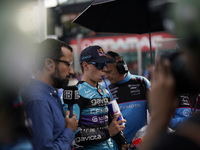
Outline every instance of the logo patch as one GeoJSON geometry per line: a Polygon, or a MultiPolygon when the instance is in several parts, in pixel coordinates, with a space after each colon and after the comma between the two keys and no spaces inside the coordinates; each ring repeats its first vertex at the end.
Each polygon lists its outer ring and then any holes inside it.
{"type": "Polygon", "coordinates": [[[100,56],[104,56],[105,54],[102,48],[101,48],[97,50],[99,55],[100,56]]]}
{"type": "Polygon", "coordinates": [[[187,109],[186,108],[183,112],[183,116],[188,117],[190,115],[190,111],[187,109]]]}
{"type": "Polygon", "coordinates": [[[103,91],[99,88],[98,90],[97,88],[98,93],[101,95],[103,95],[103,91]]]}

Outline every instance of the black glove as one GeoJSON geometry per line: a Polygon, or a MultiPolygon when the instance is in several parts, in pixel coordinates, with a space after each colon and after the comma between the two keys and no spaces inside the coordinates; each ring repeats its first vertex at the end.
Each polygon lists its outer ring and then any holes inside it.
{"type": "Polygon", "coordinates": [[[124,135],[123,131],[118,132],[116,135],[115,135],[111,137],[120,148],[121,150],[121,146],[124,144],[128,144],[128,143],[124,135]]]}

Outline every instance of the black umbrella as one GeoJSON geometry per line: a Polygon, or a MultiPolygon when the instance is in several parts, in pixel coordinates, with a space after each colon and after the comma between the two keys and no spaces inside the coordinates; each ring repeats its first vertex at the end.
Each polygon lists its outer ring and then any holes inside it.
{"type": "Polygon", "coordinates": [[[151,37],[150,32],[163,31],[164,29],[162,22],[161,13],[150,11],[148,6],[149,0],[94,0],[78,17],[77,16],[73,22],[74,23],[76,23],[82,26],[92,30],[96,32],[107,33],[134,33],[136,34],[149,33],[150,48],[151,54],[151,64],[152,62],[152,54],[151,41],[151,37]]]}

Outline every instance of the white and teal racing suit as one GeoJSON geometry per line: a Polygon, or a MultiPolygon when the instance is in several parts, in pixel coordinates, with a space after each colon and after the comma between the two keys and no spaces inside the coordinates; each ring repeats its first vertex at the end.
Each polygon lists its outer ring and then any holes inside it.
{"type": "Polygon", "coordinates": [[[113,140],[112,140],[109,135],[108,126],[110,121],[109,111],[107,106],[110,100],[110,96],[107,90],[108,89],[103,88],[99,85],[96,87],[94,87],[87,83],[88,82],[79,81],[77,85],[79,93],[81,97],[78,103],[78,104],[80,111],[79,123],[77,132],[74,140],[73,145],[75,149],[100,150],[114,150],[118,149],[118,146],[121,147],[121,145],[127,143],[125,137],[123,136],[123,132],[121,132],[115,136],[113,137],[112,137],[118,145],[114,144],[113,140]]]}

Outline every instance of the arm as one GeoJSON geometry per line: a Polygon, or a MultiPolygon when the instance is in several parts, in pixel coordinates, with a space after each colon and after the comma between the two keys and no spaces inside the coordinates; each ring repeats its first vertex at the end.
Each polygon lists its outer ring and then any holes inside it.
{"type": "MultiPolygon", "coordinates": [[[[110,125],[108,127],[88,128],[83,128],[79,127],[79,131],[76,133],[76,137],[75,140],[76,144],[83,146],[88,145],[90,145],[92,143],[97,143],[105,141],[109,138],[112,137],[117,137],[122,135],[114,136],[118,133],[124,129],[124,125],[120,125],[120,124],[125,122],[125,120],[123,120],[117,121],[117,118],[121,115],[117,115],[112,121],[110,125]]],[[[121,140],[120,142],[122,142],[121,140]]]]}
{"type": "Polygon", "coordinates": [[[35,149],[40,150],[50,149],[54,150],[61,149],[70,149],[71,147],[70,148],[71,143],[74,138],[74,134],[71,129],[67,128],[65,128],[65,122],[64,118],[59,118],[64,116],[60,115],[57,119],[62,119],[59,121],[63,121],[63,126],[57,122],[58,123],[57,125],[54,121],[54,116],[52,115],[52,111],[49,105],[45,102],[41,100],[33,100],[35,101],[31,101],[26,104],[26,110],[27,116],[31,119],[32,123],[32,129],[31,127],[32,137],[32,141],[35,149]],[[54,130],[54,126],[58,126],[58,128],[56,138],[53,132],[54,130]]]}
{"type": "Polygon", "coordinates": [[[143,79],[146,84],[147,89],[150,90],[151,89],[151,85],[150,81],[146,78],[143,78],[143,79]]]}
{"type": "Polygon", "coordinates": [[[141,80],[141,82],[145,82],[143,83],[149,91],[151,88],[151,83],[150,82],[146,77],[134,75],[135,78],[141,80]]]}
{"type": "Polygon", "coordinates": [[[83,126],[85,125],[81,124],[81,121],[83,109],[83,108],[87,107],[90,100],[81,96],[80,95],[80,99],[78,101],[78,105],[80,110],[80,114],[79,123],[78,129],[76,133],[75,138],[73,143],[74,147],[78,146],[78,147],[90,145],[92,144],[101,142],[106,140],[110,137],[109,134],[108,127],[105,126],[101,127],[100,126],[94,127],[89,125],[83,126]]]}
{"type": "Polygon", "coordinates": [[[123,130],[125,126],[124,125],[120,125],[121,123],[125,123],[125,120],[121,120],[117,121],[118,117],[120,117],[120,115],[116,115],[108,127],[106,127],[103,129],[98,128],[94,128],[80,129],[79,127],[79,132],[76,134],[75,143],[78,145],[84,146],[96,143],[102,142],[106,140],[111,137],[118,145],[120,148],[122,145],[126,148],[127,144],[128,145],[125,137],[122,131],[123,130]],[[125,143],[126,145],[124,145],[125,143]]]}
{"type": "Polygon", "coordinates": [[[76,133],[75,142],[77,145],[84,146],[93,144],[101,142],[107,140],[110,136],[109,137],[109,132],[107,128],[101,129],[89,128],[85,129],[87,128],[79,128],[79,131],[76,133]]]}
{"type": "MultiPolygon", "coordinates": [[[[117,118],[121,115],[118,115],[112,120],[109,126],[104,126],[100,125],[103,127],[98,126],[96,127],[90,127],[88,124],[86,128],[83,124],[80,123],[80,119],[79,122],[79,129],[77,133],[76,134],[75,143],[80,146],[84,146],[96,143],[99,143],[105,141],[109,138],[113,136],[119,132],[124,129],[124,125],[118,125],[124,122],[126,121],[124,120],[117,121],[117,118]]],[[[83,107],[86,106],[87,106],[87,99],[84,99],[82,96],[81,99],[78,103],[78,104],[80,108],[80,112],[82,112],[83,107]]],[[[106,116],[108,117],[107,114],[106,116]]],[[[109,118],[110,120],[110,117],[109,118]]]]}
{"type": "Polygon", "coordinates": [[[65,119],[65,127],[71,129],[74,133],[76,130],[78,125],[78,121],[75,113],[74,112],[71,118],[69,118],[70,114],[70,113],[69,109],[67,112],[66,110],[65,119]]]}
{"type": "Polygon", "coordinates": [[[170,62],[167,60],[158,60],[158,64],[154,71],[153,72],[151,90],[149,93],[148,97],[149,99],[149,103],[148,103],[151,110],[151,120],[149,125],[148,126],[146,135],[142,144],[140,150],[146,150],[151,149],[157,139],[165,132],[171,118],[171,117],[175,110],[178,104],[178,99],[175,88],[175,80],[171,72],[170,67],[170,62]]]}
{"type": "Polygon", "coordinates": [[[118,146],[120,149],[124,150],[128,149],[129,145],[124,135],[123,130],[126,127],[121,123],[125,123],[126,121],[125,119],[117,121],[118,119],[121,115],[122,114],[117,114],[119,115],[114,116],[114,119],[110,114],[111,119],[112,117],[113,119],[110,124],[108,128],[110,136],[115,142],[118,146]],[[121,124],[123,125],[120,125],[121,124]]]}
{"type": "Polygon", "coordinates": [[[151,89],[151,82],[150,84],[149,80],[144,77],[140,76],[141,77],[136,77],[136,79],[138,79],[142,84],[146,97],[147,102],[146,105],[146,124],[148,124],[150,120],[150,111],[148,105],[148,101],[147,94],[151,89]]]}

